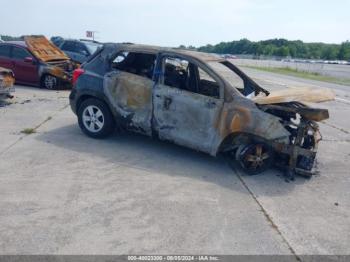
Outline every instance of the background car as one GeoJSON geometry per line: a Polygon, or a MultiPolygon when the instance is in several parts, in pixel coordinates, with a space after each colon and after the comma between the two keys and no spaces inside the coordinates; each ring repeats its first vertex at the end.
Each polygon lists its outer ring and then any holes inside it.
{"type": "Polygon", "coordinates": [[[32,85],[38,85],[44,88],[51,89],[57,88],[58,86],[70,84],[72,73],[76,66],[64,53],[44,37],[27,37],[25,41],[9,41],[4,43],[0,43],[0,66],[12,70],[16,78],[16,83],[32,85]]]}
{"type": "Polygon", "coordinates": [[[14,88],[13,85],[15,81],[14,75],[12,71],[8,69],[0,67],[0,98],[3,97],[11,97],[9,93],[14,92],[14,88]]]}
{"type": "Polygon", "coordinates": [[[64,38],[58,37],[53,37],[52,36],[51,41],[64,52],[74,61],[80,63],[84,63],[98,48],[102,46],[102,44],[96,41],[88,40],[62,39],[64,38]]]}

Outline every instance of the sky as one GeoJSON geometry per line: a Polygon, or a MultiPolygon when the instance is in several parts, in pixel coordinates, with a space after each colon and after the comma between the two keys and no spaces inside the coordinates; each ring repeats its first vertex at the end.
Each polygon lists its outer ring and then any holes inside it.
{"type": "Polygon", "coordinates": [[[189,45],[198,46],[245,38],[255,41],[277,38],[283,38],[308,42],[340,43],[346,40],[350,40],[350,0],[288,0],[144,0],[9,0],[0,0],[1,11],[0,20],[0,34],[15,36],[33,34],[42,34],[48,37],[58,35],[69,38],[84,38],[87,30],[97,31],[96,36],[98,41],[107,42],[128,42],[169,46],[189,45]]]}

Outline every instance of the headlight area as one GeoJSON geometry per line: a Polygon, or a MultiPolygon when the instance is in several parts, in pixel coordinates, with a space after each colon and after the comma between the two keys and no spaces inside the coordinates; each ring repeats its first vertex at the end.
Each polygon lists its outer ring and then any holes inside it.
{"type": "Polygon", "coordinates": [[[294,177],[294,174],[297,174],[309,177],[315,174],[314,165],[318,144],[322,138],[320,133],[318,124],[315,122],[328,118],[328,111],[324,109],[311,109],[299,103],[294,102],[282,104],[258,106],[263,110],[280,118],[280,122],[290,134],[289,139],[289,144],[276,141],[272,143],[279,159],[276,161],[277,165],[284,168],[290,176],[294,177]]]}
{"type": "Polygon", "coordinates": [[[282,123],[285,127],[290,133],[289,144],[274,142],[273,146],[276,152],[281,153],[278,156],[277,166],[284,168],[289,174],[289,176],[294,176],[294,174],[298,174],[303,176],[310,177],[315,174],[315,170],[313,170],[315,160],[319,141],[322,139],[319,129],[318,125],[314,122],[309,120],[304,119],[298,115],[297,123],[294,121],[282,121],[282,123]]]}

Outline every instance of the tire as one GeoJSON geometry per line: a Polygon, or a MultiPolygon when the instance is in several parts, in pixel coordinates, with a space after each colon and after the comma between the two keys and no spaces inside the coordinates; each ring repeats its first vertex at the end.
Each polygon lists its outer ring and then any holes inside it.
{"type": "Polygon", "coordinates": [[[53,90],[57,89],[58,85],[58,81],[57,77],[53,76],[49,74],[47,74],[43,76],[41,80],[41,87],[49,90],[53,90]]]}
{"type": "Polygon", "coordinates": [[[94,98],[90,98],[84,101],[83,101],[79,108],[77,113],[79,126],[86,135],[93,138],[104,138],[110,135],[114,131],[115,123],[114,118],[107,105],[102,101],[94,98]]]}
{"type": "Polygon", "coordinates": [[[252,142],[252,143],[245,145],[239,147],[236,153],[236,159],[239,163],[244,172],[249,175],[256,175],[261,173],[265,171],[271,167],[273,163],[274,159],[274,152],[271,147],[263,143],[256,143],[252,142]]]}

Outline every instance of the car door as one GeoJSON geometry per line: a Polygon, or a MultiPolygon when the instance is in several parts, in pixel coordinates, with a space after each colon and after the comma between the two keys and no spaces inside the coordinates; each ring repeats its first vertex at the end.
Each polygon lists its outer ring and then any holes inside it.
{"type": "Polygon", "coordinates": [[[0,44],[0,67],[2,67],[13,70],[14,64],[10,56],[11,51],[12,47],[11,45],[5,44],[0,44]]]}
{"type": "Polygon", "coordinates": [[[139,53],[134,53],[122,52],[113,60],[114,70],[106,74],[104,78],[104,92],[109,101],[109,104],[113,106],[118,115],[122,118],[126,129],[150,136],[152,135],[151,123],[152,113],[152,87],[154,86],[154,82],[152,79],[152,75],[142,74],[138,65],[144,65],[147,63],[140,63],[146,56],[152,60],[152,55],[139,53]]]}
{"type": "Polygon", "coordinates": [[[16,81],[31,84],[35,84],[39,82],[38,68],[38,64],[36,58],[34,58],[32,54],[27,50],[25,48],[13,46],[12,52],[11,56],[14,64],[14,66],[13,70],[15,75],[16,81]]]}
{"type": "MultiPolygon", "coordinates": [[[[157,72],[161,72],[153,91],[153,129],[157,132],[160,139],[172,141],[177,144],[208,153],[212,152],[212,148],[218,138],[217,126],[223,105],[223,97],[215,97],[207,96],[194,91],[199,82],[198,75],[188,75],[182,80],[181,73],[178,79],[172,76],[173,69],[189,73],[189,69],[175,69],[182,66],[183,62],[187,62],[187,68],[191,63],[193,67],[200,66],[194,62],[189,62],[180,57],[174,59],[179,59],[179,64],[166,62],[169,57],[163,57],[157,67],[157,72]],[[183,87],[186,81],[186,89],[183,87]],[[172,65],[176,66],[171,69],[172,65]]],[[[224,96],[222,91],[220,96],[224,96]]]]}

